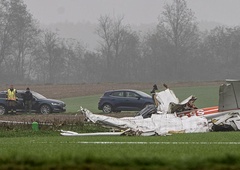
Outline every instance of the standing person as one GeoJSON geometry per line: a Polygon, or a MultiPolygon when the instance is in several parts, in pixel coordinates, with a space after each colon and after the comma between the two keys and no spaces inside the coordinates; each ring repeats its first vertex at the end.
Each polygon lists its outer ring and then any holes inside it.
{"type": "Polygon", "coordinates": [[[9,89],[8,89],[6,94],[8,106],[9,111],[13,114],[16,114],[16,107],[17,95],[16,97],[17,90],[15,89],[14,88],[12,84],[9,89]]]}
{"type": "Polygon", "coordinates": [[[156,98],[156,90],[158,90],[158,88],[156,84],[155,85],[154,83],[153,88],[151,92],[153,101],[156,107],[158,107],[158,102],[156,98]]]}
{"type": "Polygon", "coordinates": [[[33,96],[31,92],[30,93],[30,88],[28,87],[27,86],[26,91],[24,95],[23,100],[25,111],[25,113],[31,113],[32,107],[33,96]]]}

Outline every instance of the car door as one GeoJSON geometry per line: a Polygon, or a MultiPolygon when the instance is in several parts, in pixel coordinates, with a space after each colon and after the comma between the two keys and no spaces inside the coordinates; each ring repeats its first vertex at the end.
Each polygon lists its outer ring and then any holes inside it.
{"type": "Polygon", "coordinates": [[[24,92],[21,92],[17,91],[17,95],[16,93],[17,97],[16,104],[16,110],[19,111],[24,111],[24,106],[23,102],[24,92]]]}
{"type": "MultiPolygon", "coordinates": [[[[25,107],[23,102],[24,94],[25,96],[25,91],[20,91],[22,92],[17,92],[17,96],[18,98],[16,107],[17,111],[25,111],[25,107]]],[[[37,108],[36,104],[36,100],[34,96],[33,95],[34,99],[32,102],[32,111],[36,111],[37,109],[35,108],[37,108]]]]}
{"type": "Polygon", "coordinates": [[[35,93],[32,93],[33,97],[32,106],[32,111],[38,111],[39,109],[40,102],[39,101],[34,94],[35,93]]]}
{"type": "Polygon", "coordinates": [[[114,91],[114,92],[110,94],[110,101],[111,99],[110,103],[113,105],[113,109],[116,110],[120,110],[125,107],[125,102],[126,104],[125,100],[124,93],[123,91],[114,91]]]}
{"type": "Polygon", "coordinates": [[[126,91],[125,94],[125,100],[126,104],[125,105],[127,109],[128,107],[128,110],[134,110],[132,111],[139,110],[142,108],[143,103],[141,99],[141,96],[138,94],[132,91],[126,91]]]}

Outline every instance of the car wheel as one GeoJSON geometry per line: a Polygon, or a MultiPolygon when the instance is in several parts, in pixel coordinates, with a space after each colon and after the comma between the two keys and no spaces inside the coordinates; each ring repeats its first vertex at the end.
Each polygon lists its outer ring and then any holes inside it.
{"type": "Polygon", "coordinates": [[[2,105],[0,105],[0,115],[2,115],[6,113],[6,107],[2,105]]]}
{"type": "Polygon", "coordinates": [[[49,105],[44,104],[44,106],[43,104],[40,108],[40,113],[43,114],[47,114],[51,113],[51,109],[49,105]]]}
{"type": "Polygon", "coordinates": [[[104,104],[103,107],[102,111],[105,113],[111,113],[112,111],[112,106],[109,104],[104,104]]]}

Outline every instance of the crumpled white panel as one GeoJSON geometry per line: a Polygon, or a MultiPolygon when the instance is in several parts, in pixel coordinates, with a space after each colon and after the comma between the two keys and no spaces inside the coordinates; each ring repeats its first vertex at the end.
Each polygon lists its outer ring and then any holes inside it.
{"type": "Polygon", "coordinates": [[[179,100],[176,96],[174,92],[172,90],[168,89],[165,90],[157,93],[156,94],[156,98],[159,103],[158,109],[157,107],[158,112],[165,113],[167,113],[169,110],[169,104],[172,103],[178,104],[182,104],[182,105],[187,103],[192,97],[192,95],[187,98],[181,102],[179,100]]]}
{"type": "Polygon", "coordinates": [[[185,116],[180,118],[181,117],[178,117],[174,114],[154,114],[149,118],[144,119],[140,116],[135,117],[131,117],[117,118],[103,115],[99,115],[91,113],[90,111],[86,109],[82,109],[83,114],[87,117],[86,118],[95,123],[99,123],[104,125],[121,129],[130,129],[135,132],[139,132],[141,133],[137,133],[143,136],[148,136],[156,134],[159,135],[164,135],[172,131],[176,132],[180,131],[184,131],[186,133],[208,132],[209,131],[207,119],[203,117],[199,116],[195,116],[189,117],[185,116]]]}
{"type": "Polygon", "coordinates": [[[159,106],[157,110],[159,110],[163,112],[164,113],[166,113],[167,112],[169,107],[169,103],[173,102],[177,104],[179,103],[179,99],[178,99],[173,91],[169,89],[166,89],[166,90],[156,93],[156,98],[159,102],[159,106]]]}

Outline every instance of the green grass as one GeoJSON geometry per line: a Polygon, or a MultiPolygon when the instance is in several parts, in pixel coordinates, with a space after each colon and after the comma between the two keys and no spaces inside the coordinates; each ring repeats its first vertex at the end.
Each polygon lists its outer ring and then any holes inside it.
{"type": "Polygon", "coordinates": [[[81,97],[67,98],[61,100],[64,101],[66,103],[67,107],[67,112],[70,113],[75,113],[79,110],[80,106],[84,107],[85,108],[91,108],[91,111],[94,113],[99,113],[102,111],[98,110],[98,103],[100,97],[101,97],[100,93],[99,95],[85,96],[81,97]]]}
{"type": "Polygon", "coordinates": [[[195,86],[191,87],[184,87],[174,88],[172,89],[177,97],[178,97],[180,101],[184,100],[185,99],[191,95],[193,95],[198,98],[197,99],[195,103],[198,108],[209,107],[218,105],[219,95],[219,86],[195,86]]]}
{"type": "Polygon", "coordinates": [[[84,169],[85,166],[90,167],[89,169],[96,169],[105,167],[107,169],[124,169],[124,167],[136,169],[142,168],[147,169],[159,169],[159,167],[174,169],[200,169],[209,168],[213,169],[221,165],[221,167],[234,167],[236,169],[240,167],[240,153],[239,132],[212,132],[210,133],[186,134],[175,134],[171,136],[135,137],[124,136],[114,137],[108,136],[76,137],[67,137],[57,136],[39,137],[36,133],[29,137],[25,137],[1,138],[0,144],[1,148],[0,165],[0,169],[6,163],[17,166],[22,165],[31,167],[32,168],[42,166],[46,168],[46,165],[53,167],[57,166],[62,167],[76,167],[84,169]]]}

